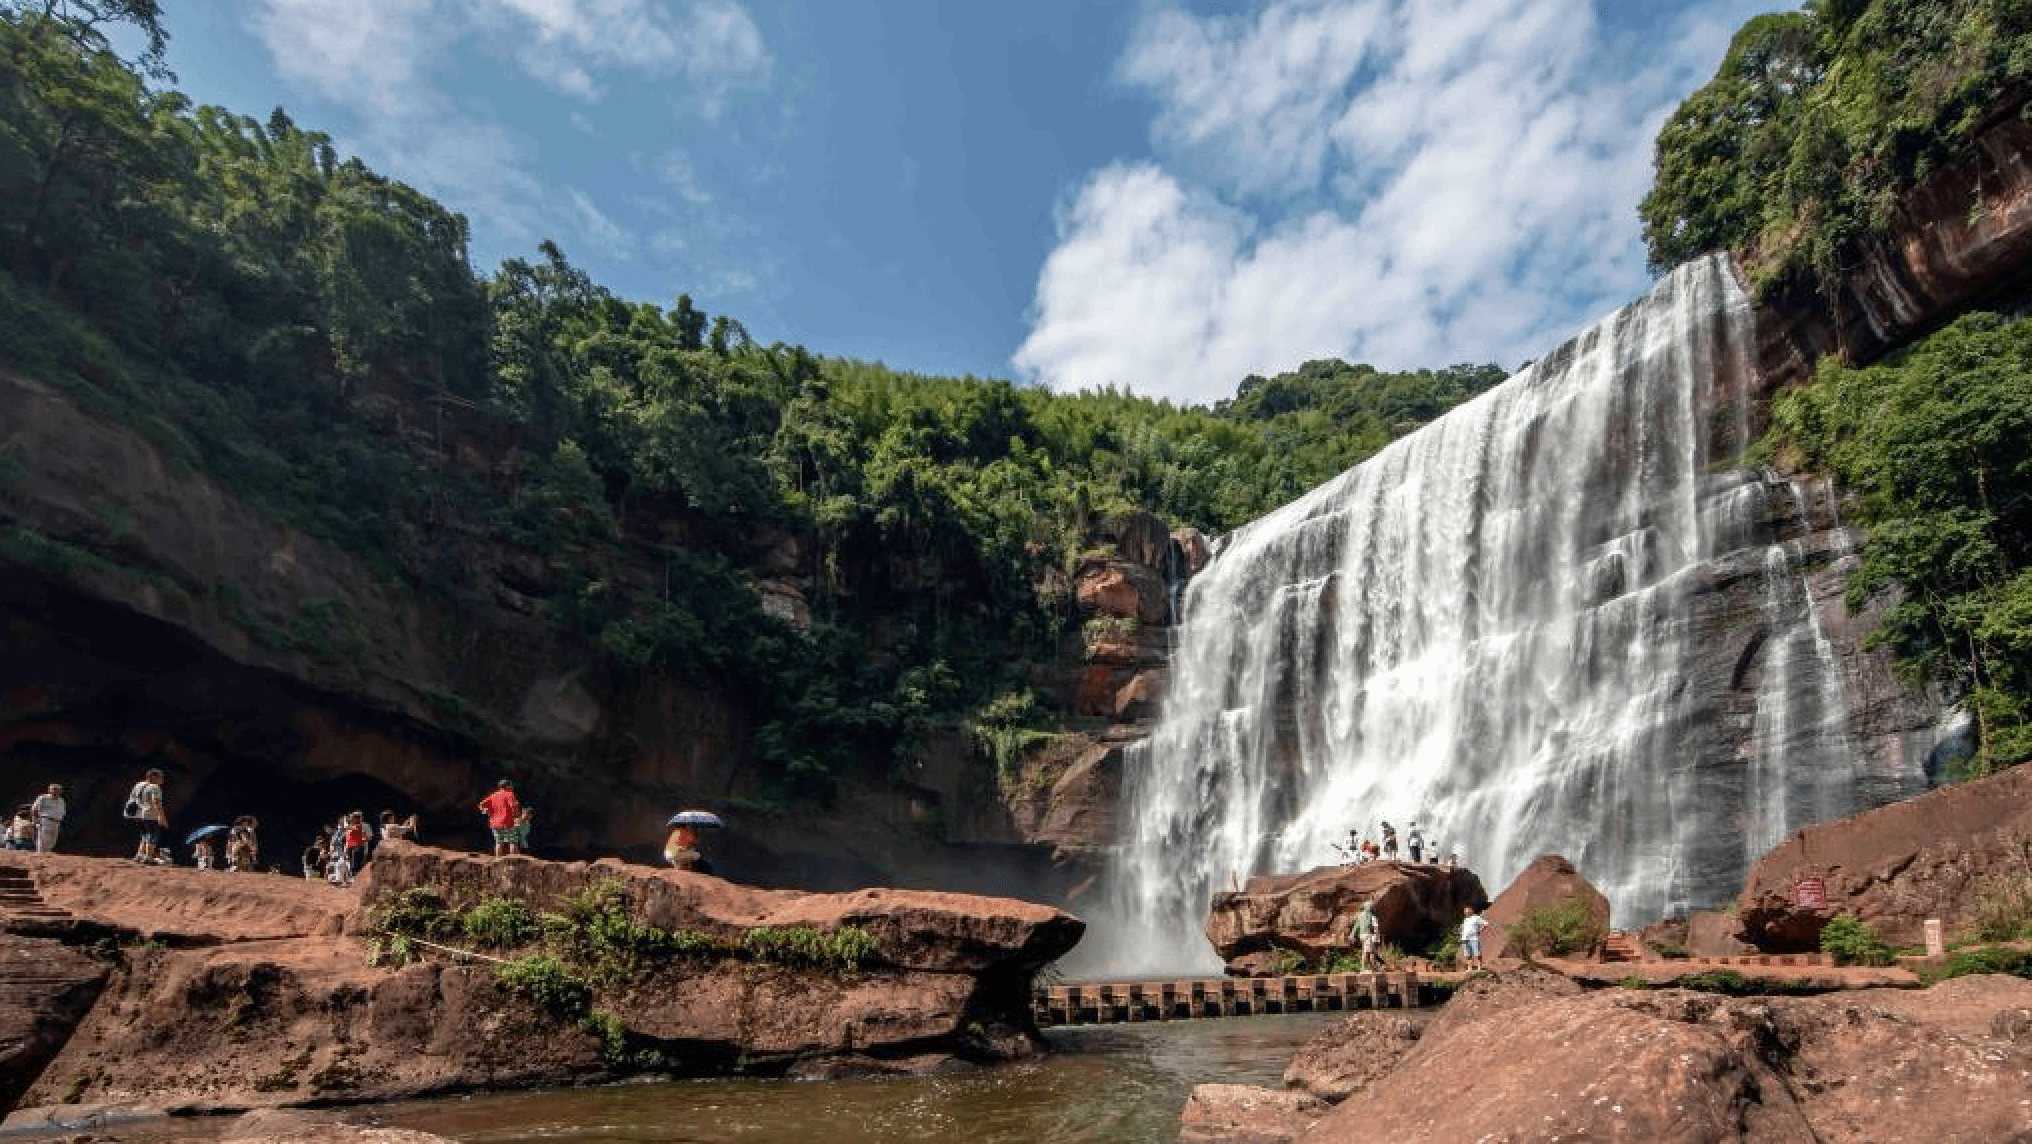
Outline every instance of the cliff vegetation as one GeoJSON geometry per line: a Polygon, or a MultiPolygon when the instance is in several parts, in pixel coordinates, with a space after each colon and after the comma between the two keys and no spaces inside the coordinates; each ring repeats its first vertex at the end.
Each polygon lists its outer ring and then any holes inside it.
{"type": "MultiPolygon", "coordinates": [[[[1067,582],[1098,519],[1136,507],[1202,529],[1227,529],[1289,499],[1502,378],[1494,365],[1395,374],[1333,360],[1242,383],[1233,401],[1188,408],[1108,390],[1063,395],[989,379],[928,377],[755,340],[737,318],[704,313],[683,293],[669,307],[617,297],[550,243],[487,274],[469,264],[467,221],[452,209],[348,156],[279,109],[263,120],[193,103],[167,85],[156,3],[0,3],[0,328],[0,367],[62,388],[94,413],[132,427],[274,517],[341,546],[389,581],[458,615],[490,598],[473,552],[509,548],[527,555],[518,585],[556,632],[582,643],[607,687],[676,676],[731,700],[746,714],[755,758],[784,797],[824,797],[857,762],[907,759],[926,728],[1002,699],[1001,710],[1025,706],[1026,667],[1078,625],[1067,582]],[[149,55],[122,61],[104,35],[114,22],[140,27],[149,55]],[[789,616],[765,608],[762,582],[794,577],[803,593],[789,616]],[[497,463],[460,464],[462,452],[481,452],[497,463]]],[[[363,638],[349,617],[311,601],[298,629],[264,628],[255,637],[342,661],[363,638]]],[[[119,558],[17,528],[0,536],[0,559],[53,571],[119,558]]],[[[447,727],[478,727],[486,714],[451,690],[433,693],[447,727]]],[[[0,452],[0,497],[27,460],[0,452]]],[[[232,584],[164,586],[223,598],[232,584]]]]}
{"type": "Polygon", "coordinates": [[[1966,154],[1976,134],[2002,117],[2018,114],[2032,70],[2032,5],[2022,0],[1814,0],[1801,10],[1757,16],[1737,33],[1715,77],[1680,106],[1657,136],[1655,185],[1640,207],[1650,264],[1659,271],[1710,250],[1731,250],[1761,290],[1802,274],[1826,282],[1835,276],[1859,239],[1885,225],[1900,195],[1947,160],[1966,154]]]}

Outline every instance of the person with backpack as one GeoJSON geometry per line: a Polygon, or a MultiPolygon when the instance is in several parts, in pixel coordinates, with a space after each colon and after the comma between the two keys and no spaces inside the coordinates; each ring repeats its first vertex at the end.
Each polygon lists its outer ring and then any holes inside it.
{"type": "Polygon", "coordinates": [[[1360,972],[1369,972],[1374,968],[1380,947],[1380,933],[1372,902],[1364,902],[1350,927],[1350,935],[1358,950],[1360,972]]]}
{"type": "Polygon", "coordinates": [[[137,825],[140,833],[134,861],[145,864],[163,865],[168,861],[161,842],[162,832],[167,829],[164,789],[165,774],[158,768],[150,768],[131,790],[123,810],[123,817],[137,825]]]}

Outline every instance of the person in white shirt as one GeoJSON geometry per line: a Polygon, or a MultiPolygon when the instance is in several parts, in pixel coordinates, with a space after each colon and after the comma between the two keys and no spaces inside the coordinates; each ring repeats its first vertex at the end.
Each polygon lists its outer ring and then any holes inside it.
{"type": "Polygon", "coordinates": [[[1460,947],[1465,969],[1480,970],[1484,968],[1481,952],[1481,934],[1490,924],[1472,905],[1464,908],[1464,919],[1460,929],[1460,947]]]}
{"type": "Polygon", "coordinates": [[[51,783],[46,792],[35,799],[31,805],[31,811],[37,825],[36,848],[37,853],[50,853],[55,851],[62,824],[67,814],[67,808],[61,784],[51,783]]]}

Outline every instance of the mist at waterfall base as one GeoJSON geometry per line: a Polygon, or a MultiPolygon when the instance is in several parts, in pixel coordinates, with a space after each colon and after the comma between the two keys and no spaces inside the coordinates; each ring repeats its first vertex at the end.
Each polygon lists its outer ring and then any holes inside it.
{"type": "Polygon", "coordinates": [[[1202,930],[1211,896],[1259,873],[1299,871],[1339,860],[1330,845],[1386,820],[1458,854],[1494,894],[1538,854],[1566,855],[1610,898],[1615,925],[1637,925],[1732,898],[1748,865],[1793,828],[1854,812],[1872,794],[1848,735],[1841,677],[1805,582],[1799,546],[1772,540],[1776,497],[1807,498],[1775,475],[1729,467],[1747,443],[1754,337],[1751,303],[1721,256],[1681,266],[1648,295],[1506,381],[1312,492],[1229,536],[1187,591],[1169,693],[1154,733],[1126,758],[1120,834],[1101,892],[1081,909],[1092,929],[1064,968],[1070,974],[1205,971],[1220,965],[1202,930]],[[1699,592],[1721,576],[1758,576],[1753,714],[1693,685],[1699,592]]]}

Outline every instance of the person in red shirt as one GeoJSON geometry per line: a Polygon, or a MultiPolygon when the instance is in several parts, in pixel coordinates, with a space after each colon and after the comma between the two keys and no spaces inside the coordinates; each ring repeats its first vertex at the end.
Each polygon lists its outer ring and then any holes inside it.
{"type": "Polygon", "coordinates": [[[493,836],[495,856],[521,853],[517,823],[521,809],[510,780],[504,779],[497,784],[497,789],[478,804],[479,811],[485,815],[493,836]]]}

